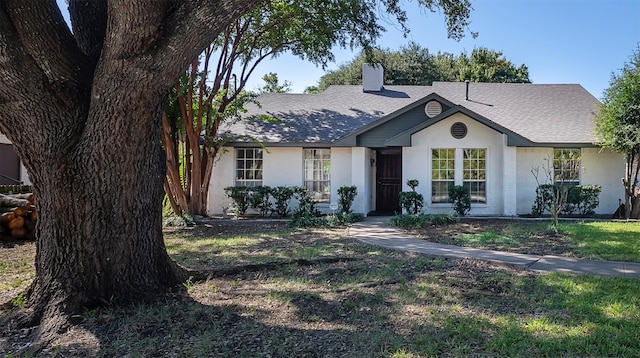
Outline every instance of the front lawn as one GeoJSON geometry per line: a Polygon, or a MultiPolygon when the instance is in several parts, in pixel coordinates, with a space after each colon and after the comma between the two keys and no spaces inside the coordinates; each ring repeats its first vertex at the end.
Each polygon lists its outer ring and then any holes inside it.
{"type": "Polygon", "coordinates": [[[552,255],[576,257],[600,260],[635,262],[640,262],[640,222],[609,222],[605,221],[591,222],[573,222],[561,221],[558,226],[558,234],[552,230],[548,221],[537,221],[498,219],[470,219],[462,218],[459,222],[451,225],[431,226],[422,229],[411,231],[416,235],[430,241],[461,246],[538,255],[552,255]]]}
{"type": "MultiPolygon", "coordinates": [[[[229,228],[215,226],[167,233],[165,241],[170,254],[184,265],[213,270],[241,265],[245,269],[226,276],[215,275],[204,282],[186,282],[184,292],[161,298],[158,302],[127,307],[107,307],[86,312],[72,330],[64,334],[43,354],[51,356],[302,357],[456,357],[479,356],[504,357],[560,356],[567,357],[640,356],[640,280],[536,273],[470,260],[448,259],[382,249],[346,237],[344,230],[289,231],[283,227],[262,228],[254,226],[229,228]],[[342,258],[338,261],[322,261],[323,258],[342,258]],[[312,264],[299,264],[301,258],[312,264]]],[[[0,339],[0,356],[25,344],[23,331],[3,327],[0,339]]],[[[13,248],[0,247],[0,262],[11,262],[13,248]]],[[[20,264],[2,264],[13,272],[23,270],[27,278],[32,274],[20,264]]]]}

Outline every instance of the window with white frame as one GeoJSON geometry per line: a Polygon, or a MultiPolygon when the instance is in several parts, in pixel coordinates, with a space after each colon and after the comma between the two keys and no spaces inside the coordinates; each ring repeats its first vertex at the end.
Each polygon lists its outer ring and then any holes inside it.
{"type": "Polygon", "coordinates": [[[321,149],[304,149],[304,184],[312,197],[319,202],[330,202],[330,174],[331,168],[330,149],[326,148],[321,149]]]}
{"type": "Polygon", "coordinates": [[[579,185],[580,181],[580,149],[570,148],[561,148],[557,149],[554,149],[554,160],[553,164],[554,170],[554,182],[558,183],[574,185],[579,185]]]}
{"type": "Polygon", "coordinates": [[[236,151],[236,186],[244,186],[253,187],[262,185],[263,173],[263,149],[259,148],[238,148],[236,151]]]}
{"type": "Polygon", "coordinates": [[[486,203],[486,149],[471,149],[463,149],[463,186],[469,191],[470,195],[471,203],[486,203]]]}
{"type": "Polygon", "coordinates": [[[432,149],[432,188],[431,203],[449,203],[448,187],[454,185],[455,173],[455,149],[450,148],[446,149],[432,149]]]}

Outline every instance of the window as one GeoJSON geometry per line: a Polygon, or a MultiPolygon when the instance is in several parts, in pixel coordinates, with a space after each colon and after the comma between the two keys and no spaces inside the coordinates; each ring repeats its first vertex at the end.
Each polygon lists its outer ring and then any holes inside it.
{"type": "Polygon", "coordinates": [[[432,203],[445,203],[449,202],[448,191],[448,187],[454,185],[455,171],[455,149],[432,149],[432,195],[431,199],[432,203]]]}
{"type": "Polygon", "coordinates": [[[330,154],[330,149],[304,149],[304,185],[315,200],[322,202],[329,202],[330,198],[330,173],[331,169],[330,154]]]}
{"type": "Polygon", "coordinates": [[[448,149],[432,149],[432,193],[431,202],[436,204],[439,203],[450,203],[448,192],[449,187],[455,185],[462,185],[469,191],[470,195],[471,203],[487,203],[486,182],[487,149],[481,148],[452,148],[448,149]],[[456,156],[461,160],[456,171],[455,160],[456,156]]]}
{"type": "Polygon", "coordinates": [[[252,187],[262,185],[263,173],[263,149],[259,148],[237,148],[236,171],[236,186],[247,186],[252,187]]]}
{"type": "Polygon", "coordinates": [[[468,189],[472,203],[486,203],[486,149],[463,149],[463,186],[468,189]]]}
{"type": "Polygon", "coordinates": [[[578,185],[580,181],[579,175],[580,171],[580,149],[554,149],[554,182],[558,183],[574,185],[578,185]]]}

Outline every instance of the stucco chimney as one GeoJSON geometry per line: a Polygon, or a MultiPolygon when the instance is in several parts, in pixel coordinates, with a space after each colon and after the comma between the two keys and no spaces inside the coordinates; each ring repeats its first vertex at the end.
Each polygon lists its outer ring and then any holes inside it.
{"type": "Polygon", "coordinates": [[[362,67],[363,91],[366,92],[378,92],[382,90],[384,82],[383,77],[384,72],[382,65],[378,64],[374,64],[364,63],[362,67]]]}

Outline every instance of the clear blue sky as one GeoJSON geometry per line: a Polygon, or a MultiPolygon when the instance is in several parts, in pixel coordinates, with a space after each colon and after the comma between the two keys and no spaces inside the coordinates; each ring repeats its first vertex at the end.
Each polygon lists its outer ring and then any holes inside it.
{"type": "MultiPolygon", "coordinates": [[[[483,47],[502,52],[506,58],[517,66],[524,64],[528,66],[530,78],[534,83],[579,83],[596,97],[601,98],[604,90],[608,87],[612,72],[617,72],[630,57],[640,42],[640,0],[472,0],[474,10],[471,14],[471,30],[480,34],[475,40],[469,35],[459,42],[448,39],[442,14],[422,11],[416,4],[404,0],[404,5],[409,14],[410,35],[405,39],[394,22],[384,23],[388,30],[378,42],[381,47],[395,49],[413,40],[433,53],[444,52],[459,54],[465,50],[468,54],[476,47],[483,47]]],[[[284,55],[261,63],[247,86],[247,90],[256,90],[262,85],[262,75],[271,72],[277,73],[281,81],[287,80],[293,83],[293,92],[301,92],[308,86],[315,85],[324,72],[321,68],[290,55],[284,55]]],[[[334,69],[354,58],[359,50],[335,49],[336,62],[329,65],[328,69],[334,69]]],[[[57,0],[61,8],[66,12],[65,0],[57,0]]]]}
{"type": "MultiPolygon", "coordinates": [[[[471,14],[471,30],[480,33],[475,40],[469,35],[459,42],[447,38],[444,18],[441,14],[421,11],[416,5],[405,1],[405,8],[409,10],[409,26],[412,32],[406,40],[394,24],[384,24],[389,29],[377,43],[384,48],[396,49],[414,40],[432,53],[449,52],[457,55],[464,51],[470,53],[474,47],[486,47],[492,50],[502,51],[505,57],[517,66],[524,64],[528,67],[532,83],[551,83],[555,84],[576,83],[580,84],[596,97],[601,99],[604,89],[608,88],[612,72],[617,72],[630,57],[640,42],[640,0],[472,0],[474,10],[471,14]]],[[[315,85],[324,72],[321,68],[289,55],[284,55],[259,65],[246,89],[258,89],[262,83],[261,78],[265,73],[276,72],[281,80],[287,80],[293,83],[293,92],[301,92],[308,86],[315,85]]],[[[335,49],[337,62],[329,65],[330,70],[354,58],[358,51],[335,49]]]]}

